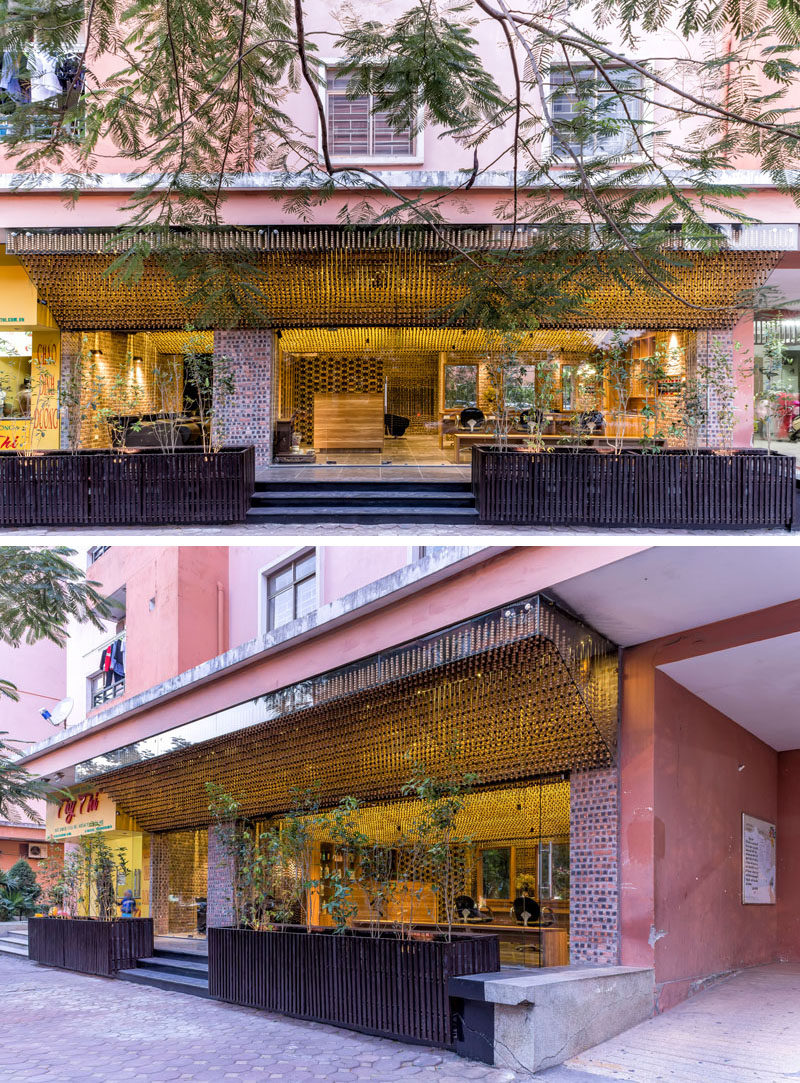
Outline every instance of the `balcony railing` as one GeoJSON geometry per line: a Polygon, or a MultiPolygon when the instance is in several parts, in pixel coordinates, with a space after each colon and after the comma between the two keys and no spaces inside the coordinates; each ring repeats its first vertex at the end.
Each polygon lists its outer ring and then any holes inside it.
{"type": "Polygon", "coordinates": [[[125,679],[121,678],[112,684],[92,693],[92,708],[96,708],[106,702],[116,699],[124,693],[125,685],[125,679]]]}

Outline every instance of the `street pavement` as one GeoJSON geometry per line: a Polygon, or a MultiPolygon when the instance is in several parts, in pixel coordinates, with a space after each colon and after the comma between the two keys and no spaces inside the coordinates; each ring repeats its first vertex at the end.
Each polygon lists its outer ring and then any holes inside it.
{"type": "Polygon", "coordinates": [[[571,1059],[566,1065],[533,1076],[463,1060],[448,1052],[412,1046],[176,993],[42,967],[23,959],[0,957],[0,1079],[12,1083],[81,1083],[130,1080],[148,1083],[176,1080],[207,1081],[365,1081],[369,1083],[397,1083],[406,1079],[426,1083],[594,1083],[613,1080],[635,1083],[777,1083],[800,1079],[800,964],[780,964],[749,969],[710,988],[669,1011],[571,1059]]]}
{"type": "Polygon", "coordinates": [[[153,1083],[181,1080],[244,1083],[326,1081],[389,1083],[412,1080],[422,1083],[515,1083],[532,1077],[467,1061],[445,1051],[409,1045],[167,991],[39,966],[26,959],[0,956],[0,1079],[5,1083],[86,1083],[91,1081],[153,1083]]]}

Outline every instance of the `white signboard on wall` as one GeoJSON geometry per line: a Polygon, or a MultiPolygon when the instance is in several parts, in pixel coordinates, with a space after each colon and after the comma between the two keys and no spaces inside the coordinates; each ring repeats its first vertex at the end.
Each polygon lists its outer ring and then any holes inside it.
{"type": "Polygon", "coordinates": [[[89,834],[99,833],[116,829],[116,802],[102,791],[89,791],[89,792],[66,798],[59,802],[48,802],[46,813],[46,834],[49,841],[63,841],[89,834]]]}
{"type": "Polygon", "coordinates": [[[776,900],[775,886],[776,876],[776,828],[774,824],[743,813],[742,818],[742,901],[746,904],[775,904],[776,900]]]}

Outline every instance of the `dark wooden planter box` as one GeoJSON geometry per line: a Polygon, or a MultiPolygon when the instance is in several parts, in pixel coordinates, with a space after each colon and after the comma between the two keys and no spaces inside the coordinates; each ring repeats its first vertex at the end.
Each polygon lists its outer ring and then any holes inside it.
{"type": "Polygon", "coordinates": [[[525,452],[485,447],[473,448],[472,473],[473,488],[481,522],[525,524],[534,526],[643,527],[725,529],[782,527],[792,529],[796,463],[793,457],[747,449],[726,453],[703,452],[696,454],[671,449],[657,453],[626,451],[619,455],[583,449],[578,454],[565,450],[549,452],[525,452]]]}
{"type": "Polygon", "coordinates": [[[254,491],[255,464],[253,447],[227,448],[215,453],[206,453],[199,447],[182,447],[169,454],[159,449],[140,449],[134,452],[48,452],[24,456],[7,452],[0,453],[0,526],[172,524],[243,522],[254,491]]]}
{"type": "Polygon", "coordinates": [[[330,930],[311,931],[295,927],[266,932],[229,928],[208,928],[209,989],[213,998],[401,1040],[452,1048],[454,1044],[448,990],[450,977],[499,970],[499,942],[496,936],[455,935],[450,943],[440,939],[402,940],[388,934],[376,939],[361,931],[338,934],[330,930]]]}
{"type": "Polygon", "coordinates": [[[112,976],[119,970],[135,966],[137,959],[152,956],[154,948],[152,918],[126,918],[108,922],[85,919],[67,919],[42,917],[28,919],[29,957],[43,964],[95,975],[112,976]]]}

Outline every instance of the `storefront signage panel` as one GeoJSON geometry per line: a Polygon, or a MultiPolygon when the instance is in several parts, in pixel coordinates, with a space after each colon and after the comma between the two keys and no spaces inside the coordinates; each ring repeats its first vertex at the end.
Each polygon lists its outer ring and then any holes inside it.
{"type": "Polygon", "coordinates": [[[115,829],[117,816],[116,803],[111,797],[99,790],[96,790],[65,798],[58,802],[49,802],[47,806],[46,819],[46,833],[49,841],[63,841],[90,834],[96,834],[115,829]]]}
{"type": "Polygon", "coordinates": [[[57,450],[60,444],[59,395],[60,367],[60,335],[58,331],[36,327],[32,334],[32,353],[30,361],[30,417],[10,417],[0,418],[0,451],[21,450],[57,450]]]}
{"type": "Polygon", "coordinates": [[[775,886],[776,876],[776,828],[774,824],[743,813],[742,818],[742,901],[746,904],[775,904],[776,900],[775,886]]]}

